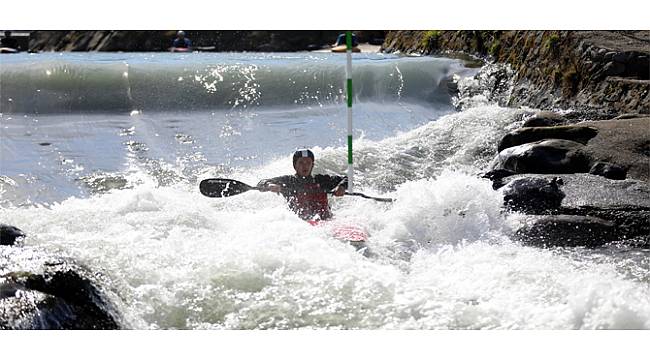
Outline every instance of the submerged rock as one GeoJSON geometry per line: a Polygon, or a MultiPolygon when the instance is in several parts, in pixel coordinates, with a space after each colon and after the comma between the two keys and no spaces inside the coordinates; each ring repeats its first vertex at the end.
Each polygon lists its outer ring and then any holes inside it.
{"type": "Polygon", "coordinates": [[[571,247],[579,246],[590,247],[597,247],[619,239],[616,234],[615,225],[613,222],[595,217],[574,215],[545,215],[530,219],[528,223],[518,230],[515,235],[518,240],[530,245],[546,247],[560,246],[571,247]]]}
{"type": "Polygon", "coordinates": [[[504,200],[505,206],[512,210],[536,214],[542,213],[552,209],[559,208],[565,195],[560,188],[563,183],[561,179],[557,177],[550,179],[542,178],[526,177],[516,179],[509,182],[503,189],[504,200]]]}
{"type": "Polygon", "coordinates": [[[507,169],[498,168],[498,169],[493,170],[480,174],[481,178],[486,178],[492,181],[493,190],[497,190],[505,185],[504,179],[508,177],[516,174],[515,172],[507,169]]]}
{"type": "MultiPolygon", "coordinates": [[[[615,242],[634,247],[647,247],[650,242],[650,183],[638,180],[612,180],[589,174],[568,174],[561,176],[562,182],[561,191],[565,195],[557,207],[543,206],[541,202],[537,203],[534,196],[527,202],[515,209],[526,214],[536,215],[545,214],[550,217],[531,217],[531,221],[518,231],[517,238],[525,243],[546,246],[599,246],[606,243],[615,242]],[[572,228],[581,229],[588,232],[580,237],[572,228]],[[592,219],[597,219],[607,222],[605,227],[603,223],[592,219]],[[553,221],[559,222],[557,226],[552,226],[553,221]],[[562,229],[568,229],[566,235],[562,229]]],[[[527,174],[508,177],[502,180],[507,183],[503,190],[510,189],[510,183],[540,184],[544,190],[544,184],[550,187],[556,175],[546,175],[527,174]]],[[[533,195],[543,196],[530,190],[533,195]]]]}
{"type": "Polygon", "coordinates": [[[4,224],[0,224],[0,245],[14,245],[17,237],[24,237],[25,235],[21,230],[14,226],[4,224]]]}
{"type": "Polygon", "coordinates": [[[0,329],[120,329],[121,320],[116,308],[105,291],[100,288],[97,276],[85,268],[66,259],[44,255],[38,250],[27,248],[0,248],[0,329]]]}

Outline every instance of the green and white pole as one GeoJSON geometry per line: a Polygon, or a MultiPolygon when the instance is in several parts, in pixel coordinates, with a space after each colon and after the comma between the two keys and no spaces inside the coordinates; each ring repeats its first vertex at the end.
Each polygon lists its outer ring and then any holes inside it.
{"type": "Polygon", "coordinates": [[[347,139],[348,145],[348,191],[353,192],[353,177],[354,173],[353,164],[353,152],[352,145],[353,141],[352,110],[353,95],[352,86],[352,33],[348,30],[346,33],[346,42],[347,48],[346,52],[347,62],[346,66],[347,88],[347,108],[348,130],[348,135],[347,139]]]}

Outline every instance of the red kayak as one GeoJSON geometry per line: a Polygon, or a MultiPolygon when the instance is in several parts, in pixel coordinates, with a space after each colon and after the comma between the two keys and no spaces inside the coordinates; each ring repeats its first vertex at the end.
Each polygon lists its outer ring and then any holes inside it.
{"type": "Polygon", "coordinates": [[[171,50],[169,51],[174,52],[191,52],[191,48],[183,48],[177,47],[173,47],[169,49],[171,50]]]}
{"type": "Polygon", "coordinates": [[[338,240],[352,242],[356,243],[361,242],[365,242],[368,238],[368,232],[361,227],[351,224],[342,224],[337,222],[314,220],[308,220],[308,223],[314,226],[326,226],[333,237],[338,240]]]}

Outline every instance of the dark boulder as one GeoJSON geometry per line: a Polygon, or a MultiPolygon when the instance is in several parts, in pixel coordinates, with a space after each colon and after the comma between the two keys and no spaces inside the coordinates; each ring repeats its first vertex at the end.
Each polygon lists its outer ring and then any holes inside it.
{"type": "Polygon", "coordinates": [[[584,246],[585,247],[596,247],[621,239],[616,235],[615,223],[597,217],[573,215],[544,215],[532,219],[515,233],[515,238],[524,243],[529,245],[545,247],[553,247],[557,246],[568,247],[584,246]]]}
{"type": "Polygon", "coordinates": [[[588,141],[597,135],[598,129],[593,127],[581,126],[556,126],[552,127],[535,127],[521,128],[513,131],[505,135],[501,140],[498,146],[498,151],[502,151],[505,149],[523,144],[534,142],[547,139],[560,139],[569,140],[583,144],[587,144],[588,141]]]}
{"type": "Polygon", "coordinates": [[[633,178],[650,182],[650,117],[629,117],[634,114],[627,114],[611,120],[583,122],[579,124],[544,128],[522,128],[505,135],[498,146],[500,153],[490,170],[505,169],[520,173],[573,173],[594,171],[592,173],[615,179],[633,178]],[[536,153],[541,161],[537,167],[525,159],[532,156],[536,153]]]}
{"type": "MultiPolygon", "coordinates": [[[[650,208],[650,183],[644,181],[631,179],[621,180],[612,180],[599,176],[586,173],[578,174],[561,174],[562,190],[566,196],[561,204],[565,207],[576,208],[583,206],[588,206],[592,208],[608,209],[617,208],[650,208]]],[[[519,174],[502,179],[506,184],[518,179],[533,178],[538,178],[550,181],[559,176],[558,174],[519,174]]]]}
{"type": "Polygon", "coordinates": [[[609,179],[618,180],[625,180],[627,172],[625,168],[617,165],[605,162],[597,162],[590,168],[589,172],[590,174],[597,175],[605,177],[609,179]]]}
{"type": "Polygon", "coordinates": [[[0,329],[120,329],[121,318],[107,292],[101,288],[99,275],[95,274],[87,269],[68,260],[42,254],[39,249],[9,247],[0,249],[0,329]]]}
{"type": "Polygon", "coordinates": [[[584,152],[584,145],[580,143],[568,140],[550,139],[521,145],[508,148],[500,152],[493,161],[491,166],[491,170],[504,169],[519,173],[558,174],[587,172],[589,169],[590,160],[584,152]]]}
{"type": "Polygon", "coordinates": [[[562,115],[552,112],[546,111],[542,111],[535,114],[526,120],[522,126],[523,127],[550,127],[554,126],[565,125],[567,121],[562,115]]]}
{"type": "Polygon", "coordinates": [[[483,178],[487,178],[493,182],[493,189],[496,190],[500,188],[505,185],[504,178],[517,174],[511,170],[503,169],[494,169],[479,175],[483,178]]]}
{"type": "Polygon", "coordinates": [[[559,186],[563,184],[562,179],[556,177],[551,179],[531,177],[515,179],[506,184],[503,189],[504,201],[506,207],[512,210],[525,212],[531,214],[541,214],[553,209],[559,208],[565,195],[559,186]]]}
{"type": "Polygon", "coordinates": [[[0,224],[0,245],[15,245],[16,238],[20,237],[24,237],[25,235],[21,230],[15,227],[10,225],[0,224]]]}
{"type": "MultiPolygon", "coordinates": [[[[561,190],[565,195],[559,207],[538,211],[534,208],[523,208],[523,212],[528,214],[584,217],[601,219],[614,225],[603,234],[608,236],[596,239],[602,241],[608,240],[626,246],[647,248],[650,241],[650,184],[644,181],[631,179],[621,180],[612,180],[599,176],[584,173],[582,174],[563,174],[561,190]]],[[[556,179],[556,175],[522,174],[509,177],[503,179],[507,184],[516,183],[523,180],[536,180],[540,183],[544,181],[549,184],[556,179]]],[[[571,242],[564,244],[558,242],[555,246],[569,246],[571,242]]],[[[529,243],[535,243],[537,237],[532,240],[528,239],[529,243]]],[[[540,217],[531,217],[535,223],[540,217]]],[[[589,244],[597,244],[598,242],[590,241],[589,244]]]]}

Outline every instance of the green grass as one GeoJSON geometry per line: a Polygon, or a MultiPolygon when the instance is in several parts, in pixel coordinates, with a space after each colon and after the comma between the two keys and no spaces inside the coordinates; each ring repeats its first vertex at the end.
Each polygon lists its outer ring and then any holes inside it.
{"type": "Polygon", "coordinates": [[[559,42],[560,38],[558,34],[553,34],[549,36],[549,37],[546,44],[547,48],[551,49],[555,49],[555,48],[559,42]]]}
{"type": "Polygon", "coordinates": [[[426,49],[431,49],[436,45],[441,34],[441,31],[437,30],[428,30],[430,31],[426,31],[420,41],[420,47],[426,49]]]}

